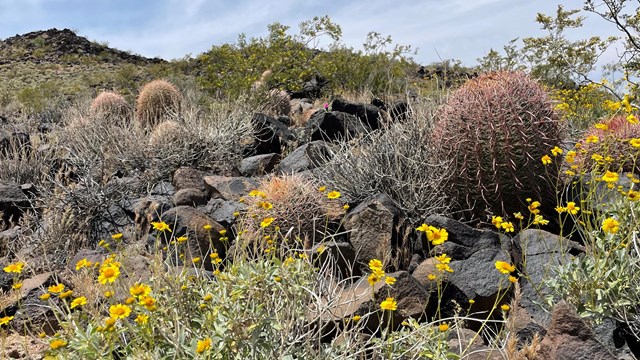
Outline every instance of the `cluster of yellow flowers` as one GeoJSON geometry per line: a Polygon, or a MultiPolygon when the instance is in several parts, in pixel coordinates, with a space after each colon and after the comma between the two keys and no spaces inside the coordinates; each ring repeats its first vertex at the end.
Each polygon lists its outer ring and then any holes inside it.
{"type": "Polygon", "coordinates": [[[506,221],[504,221],[502,217],[498,216],[492,216],[492,223],[497,229],[501,229],[508,233],[510,232],[514,232],[515,228],[512,222],[506,221]]]}
{"type": "Polygon", "coordinates": [[[391,286],[396,283],[396,278],[392,277],[386,275],[383,269],[383,264],[380,260],[376,259],[371,259],[369,263],[369,267],[372,273],[367,278],[369,285],[373,286],[377,283],[383,279],[387,285],[391,286]]]}
{"type": "Polygon", "coordinates": [[[510,274],[516,271],[516,269],[515,265],[502,261],[496,261],[495,266],[497,270],[503,274],[509,275],[509,281],[513,283],[517,282],[517,278],[510,274]]]}
{"type": "Polygon", "coordinates": [[[434,246],[442,244],[448,240],[448,233],[445,228],[439,229],[433,226],[429,226],[425,224],[420,224],[422,225],[415,229],[420,232],[424,232],[426,234],[427,238],[434,246]]]}

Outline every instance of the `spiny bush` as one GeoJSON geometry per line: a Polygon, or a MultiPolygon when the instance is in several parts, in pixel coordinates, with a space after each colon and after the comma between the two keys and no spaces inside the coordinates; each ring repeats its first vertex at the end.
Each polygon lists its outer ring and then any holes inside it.
{"type": "Polygon", "coordinates": [[[527,209],[526,197],[542,202],[543,206],[555,206],[555,187],[556,169],[545,167],[541,159],[553,148],[562,144],[563,130],[550,98],[541,85],[523,73],[513,72],[495,72],[482,75],[468,82],[452,94],[440,112],[434,133],[434,142],[438,148],[437,159],[451,159],[453,176],[449,185],[444,187],[445,193],[456,202],[455,206],[467,220],[486,220],[489,215],[502,214],[510,215],[527,209]]]}
{"type": "Polygon", "coordinates": [[[179,113],[182,100],[182,96],[179,90],[172,84],[164,80],[155,80],[143,86],[136,100],[136,104],[135,115],[136,119],[143,128],[152,128],[163,120],[173,118],[179,113]]]}
{"type": "Polygon", "coordinates": [[[351,143],[340,143],[325,166],[313,174],[324,184],[343,193],[352,201],[361,201],[373,195],[385,193],[395,200],[413,218],[417,220],[428,214],[448,214],[448,201],[443,195],[447,179],[453,173],[446,158],[437,158],[431,136],[437,107],[441,100],[437,99],[418,98],[409,101],[413,113],[406,121],[390,124],[384,124],[383,128],[351,143]]]}
{"type": "Polygon", "coordinates": [[[180,124],[175,121],[168,120],[160,123],[153,129],[149,136],[149,145],[152,147],[160,147],[165,143],[175,141],[180,135],[182,128],[180,124]]]}
{"type": "Polygon", "coordinates": [[[112,91],[103,91],[95,98],[91,104],[90,110],[93,115],[101,117],[108,121],[113,121],[117,123],[121,123],[128,120],[128,119],[131,114],[131,110],[129,105],[121,95],[112,91]]]}
{"type": "Polygon", "coordinates": [[[264,228],[274,229],[276,225],[287,235],[285,241],[292,243],[296,240],[307,246],[315,239],[322,238],[327,230],[328,222],[336,219],[344,213],[343,203],[340,199],[340,193],[329,190],[325,187],[320,187],[313,181],[306,179],[299,175],[284,175],[271,177],[262,181],[259,187],[251,192],[244,200],[248,207],[241,222],[243,228],[243,237],[261,240],[260,235],[266,235],[264,228]]]}
{"type": "Polygon", "coordinates": [[[569,153],[569,161],[573,156],[576,163],[571,162],[571,168],[567,174],[571,175],[575,172],[589,173],[597,169],[601,171],[609,170],[613,171],[632,172],[640,175],[640,166],[637,162],[637,150],[640,146],[640,125],[635,115],[619,115],[607,120],[596,124],[585,132],[583,139],[576,145],[577,149],[569,153]]]}

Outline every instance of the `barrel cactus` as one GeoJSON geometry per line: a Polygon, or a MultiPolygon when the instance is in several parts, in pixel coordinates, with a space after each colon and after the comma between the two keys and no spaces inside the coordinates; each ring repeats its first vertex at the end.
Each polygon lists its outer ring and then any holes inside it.
{"type": "Polygon", "coordinates": [[[606,120],[602,121],[586,131],[581,141],[577,144],[574,152],[575,156],[566,159],[571,171],[575,173],[584,172],[584,173],[609,171],[620,172],[618,171],[640,174],[640,165],[637,160],[639,155],[640,141],[640,125],[634,115],[618,115],[606,120]]]}
{"type": "Polygon", "coordinates": [[[125,123],[131,114],[131,109],[124,97],[117,93],[112,91],[103,91],[91,102],[90,110],[92,115],[97,116],[115,123],[125,123]]]}
{"type": "Polygon", "coordinates": [[[456,208],[466,220],[483,221],[494,215],[511,215],[516,212],[527,213],[528,198],[542,203],[545,208],[552,210],[556,203],[555,188],[559,164],[544,165],[541,159],[553,148],[561,145],[564,131],[551,99],[543,86],[522,72],[493,72],[478,77],[469,81],[453,93],[440,111],[433,134],[439,158],[451,161],[454,170],[445,191],[456,208]]]}
{"type": "Polygon", "coordinates": [[[179,90],[172,84],[164,80],[155,80],[145,85],[141,90],[136,100],[136,108],[135,112],[136,118],[140,125],[144,128],[152,128],[156,125],[164,120],[171,120],[179,113],[182,100],[182,96],[179,90]]]}

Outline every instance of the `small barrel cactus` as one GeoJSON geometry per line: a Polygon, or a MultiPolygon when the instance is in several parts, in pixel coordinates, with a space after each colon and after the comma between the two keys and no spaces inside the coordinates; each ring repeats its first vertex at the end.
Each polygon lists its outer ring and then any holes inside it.
{"type": "Polygon", "coordinates": [[[91,114],[116,123],[122,124],[126,122],[131,114],[131,109],[124,97],[117,93],[112,91],[102,91],[92,102],[90,108],[91,114]]]}
{"type": "Polygon", "coordinates": [[[156,125],[164,120],[171,120],[179,113],[182,100],[182,96],[178,89],[172,84],[164,80],[155,80],[145,85],[141,90],[136,100],[136,105],[135,116],[140,125],[144,128],[152,128],[156,125]]]}
{"type": "Polygon", "coordinates": [[[632,172],[640,175],[640,165],[637,161],[640,149],[640,125],[635,115],[619,115],[595,125],[584,134],[582,140],[576,145],[575,154],[575,159],[565,159],[570,166],[574,166],[570,169],[577,174],[581,172],[588,173],[595,171],[632,172]]]}
{"type": "Polygon", "coordinates": [[[438,116],[433,135],[439,158],[451,162],[452,173],[449,186],[445,187],[446,194],[466,220],[487,220],[492,215],[504,215],[511,216],[516,212],[526,213],[527,205],[526,199],[531,198],[552,209],[556,203],[555,182],[558,170],[557,164],[546,165],[540,160],[553,148],[561,145],[564,132],[550,97],[543,87],[524,73],[516,72],[493,72],[478,77],[467,82],[452,94],[438,116]]]}

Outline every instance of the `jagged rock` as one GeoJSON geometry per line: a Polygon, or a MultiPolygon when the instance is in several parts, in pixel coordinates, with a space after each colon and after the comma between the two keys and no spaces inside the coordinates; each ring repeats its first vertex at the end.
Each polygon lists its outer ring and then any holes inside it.
{"type": "MultiPolygon", "coordinates": [[[[431,250],[430,255],[446,254],[452,259],[449,265],[455,271],[440,273],[436,268],[437,260],[432,257],[425,260],[417,267],[413,274],[416,279],[427,286],[431,286],[435,283],[427,278],[429,274],[444,276],[446,284],[446,290],[443,296],[460,304],[468,304],[468,300],[474,300],[473,312],[491,311],[495,304],[499,292],[503,293],[510,284],[506,275],[501,273],[496,269],[495,264],[497,260],[513,263],[510,253],[510,239],[504,235],[487,230],[477,230],[457,221],[437,215],[432,215],[425,220],[425,224],[446,229],[449,235],[447,241],[431,250]]],[[[443,305],[441,311],[448,316],[453,316],[456,310],[451,300],[443,305]]],[[[423,237],[425,249],[430,246],[423,237]]],[[[507,301],[508,297],[502,300],[507,301]]]]}
{"type": "Polygon", "coordinates": [[[207,187],[211,193],[220,194],[219,196],[213,196],[216,198],[221,198],[227,200],[232,200],[236,201],[242,197],[247,195],[250,191],[258,187],[258,183],[253,179],[245,177],[236,177],[214,176],[206,176],[204,180],[207,187]]]}
{"type": "Polygon", "coordinates": [[[516,263],[521,272],[525,275],[520,281],[522,293],[522,298],[519,305],[527,310],[532,317],[532,321],[544,327],[548,326],[549,318],[549,313],[541,308],[539,304],[544,303],[544,299],[547,295],[551,295],[552,291],[544,286],[543,279],[551,273],[552,269],[571,257],[583,251],[583,247],[576,243],[539,229],[528,229],[519,233],[513,240],[518,254],[522,254],[520,259],[516,259],[516,263]]]}
{"type": "MultiPolygon", "coordinates": [[[[386,275],[397,279],[392,287],[380,280],[372,288],[364,277],[357,282],[341,291],[338,298],[329,300],[334,304],[329,312],[318,314],[325,321],[332,321],[341,322],[346,319],[350,319],[357,315],[362,316],[361,322],[365,322],[366,329],[377,330],[381,323],[387,324],[391,316],[393,328],[401,327],[402,322],[410,317],[419,320],[425,319],[429,311],[429,306],[436,306],[436,300],[433,292],[429,292],[415,279],[405,271],[392,273],[386,275]],[[388,297],[393,297],[397,303],[397,310],[392,312],[386,311],[382,312],[379,304],[388,297]]],[[[334,329],[328,328],[324,332],[330,332],[334,329]]],[[[311,314],[316,315],[313,308],[311,314]]]]}
{"type": "Polygon", "coordinates": [[[548,329],[547,334],[540,344],[540,348],[537,354],[541,359],[556,360],[587,360],[592,359],[605,360],[609,359],[613,360],[617,358],[600,343],[595,338],[591,329],[576,313],[575,308],[563,301],[561,301],[554,306],[550,325],[548,329]]]}
{"type": "Polygon", "coordinates": [[[359,266],[356,266],[356,251],[350,243],[344,242],[329,241],[316,244],[313,247],[310,251],[311,257],[320,269],[327,265],[331,269],[337,271],[341,279],[345,279],[361,275],[361,271],[359,266]]]}
{"type": "Polygon", "coordinates": [[[304,98],[313,99],[319,97],[323,88],[328,82],[325,78],[319,75],[315,75],[311,80],[305,82],[302,87],[301,91],[292,92],[290,95],[292,99],[300,99],[304,98]]]}
{"type": "Polygon", "coordinates": [[[176,190],[172,183],[171,183],[167,181],[161,181],[155,185],[151,191],[149,195],[174,196],[173,195],[176,190]]]}
{"type": "Polygon", "coordinates": [[[134,221],[139,231],[144,234],[150,232],[151,222],[159,221],[161,215],[173,207],[170,198],[163,196],[153,195],[133,200],[134,217],[134,221]]]}
{"type": "Polygon", "coordinates": [[[478,335],[475,331],[468,329],[462,328],[455,331],[450,331],[448,334],[448,341],[449,349],[463,359],[468,360],[503,360],[504,358],[502,353],[497,349],[488,347],[484,344],[482,335],[478,335]]]}
{"type": "Polygon", "coordinates": [[[242,175],[248,177],[261,176],[271,172],[275,167],[280,160],[280,155],[275,153],[268,154],[257,155],[245,158],[241,162],[239,170],[242,175]]]}
{"type": "Polygon", "coordinates": [[[411,258],[412,252],[409,236],[411,231],[405,215],[399,206],[386,194],[380,194],[368,198],[348,213],[344,221],[344,227],[349,236],[349,240],[357,254],[357,260],[362,269],[366,269],[370,260],[375,258],[381,260],[384,264],[386,269],[407,269],[411,258]]]}
{"type": "MultiPolygon", "coordinates": [[[[53,274],[47,272],[32,277],[22,281],[22,288],[16,292],[20,296],[12,296],[7,299],[11,301],[0,311],[0,317],[7,316],[15,316],[10,324],[11,328],[18,333],[24,333],[28,331],[35,333],[45,332],[49,335],[53,335],[59,328],[59,324],[51,307],[47,306],[43,306],[43,301],[39,299],[40,295],[45,292],[47,287],[57,283],[53,274]]],[[[52,296],[50,300],[61,306],[61,300],[56,297],[52,296]]],[[[63,283],[68,287],[69,283],[63,283]]]]}
{"type": "Polygon", "coordinates": [[[26,209],[29,208],[30,204],[29,200],[22,190],[19,185],[4,181],[0,181],[0,214],[1,218],[0,225],[0,231],[8,228],[10,224],[17,223],[26,209]]]}
{"type": "Polygon", "coordinates": [[[236,217],[233,213],[245,211],[247,207],[244,203],[236,202],[238,201],[219,199],[211,199],[203,209],[203,212],[212,218],[217,222],[226,227],[230,227],[235,221],[236,217]]]}
{"type": "Polygon", "coordinates": [[[277,168],[277,172],[285,174],[291,174],[313,169],[323,164],[330,159],[331,151],[328,145],[323,141],[313,141],[297,148],[281,161],[277,168]]]}
{"type": "Polygon", "coordinates": [[[359,135],[367,133],[372,130],[357,117],[343,112],[319,110],[312,115],[306,127],[306,131],[311,141],[318,140],[322,140],[332,142],[343,141],[347,141],[354,138],[359,135]]]}
{"type": "Polygon", "coordinates": [[[293,134],[286,125],[275,119],[264,114],[254,114],[251,120],[253,127],[253,144],[246,149],[246,155],[257,155],[273,153],[281,154],[282,150],[282,146],[294,140],[295,138],[293,134]]]}
{"type": "Polygon", "coordinates": [[[380,109],[374,105],[368,104],[359,104],[350,102],[341,98],[337,98],[332,101],[331,108],[332,111],[341,112],[356,116],[356,117],[370,128],[374,130],[379,129],[380,113],[380,109]]]}
{"type": "Polygon", "coordinates": [[[192,188],[184,188],[177,191],[173,196],[173,201],[176,206],[181,206],[183,205],[195,207],[206,204],[209,199],[207,195],[202,191],[198,189],[192,188]]]}
{"type": "MultiPolygon", "coordinates": [[[[175,238],[183,236],[187,236],[187,247],[184,251],[185,255],[185,260],[188,264],[194,258],[199,257],[207,270],[214,270],[209,256],[214,249],[221,258],[225,255],[226,245],[220,240],[221,236],[219,232],[225,228],[205,214],[191,207],[185,206],[178,206],[167,211],[161,215],[161,220],[168,224],[171,229],[171,233],[158,234],[157,239],[160,240],[160,244],[149,244],[155,252],[154,246],[164,247],[168,245],[171,238],[175,238]],[[208,230],[204,229],[204,225],[210,225],[212,229],[208,230]]],[[[170,259],[174,259],[178,256],[170,252],[166,257],[170,259]]]]}
{"type": "Polygon", "coordinates": [[[193,188],[201,191],[208,196],[212,195],[209,193],[210,189],[206,185],[204,179],[208,174],[202,171],[195,169],[187,167],[179,167],[174,173],[172,177],[172,182],[174,187],[176,191],[183,189],[193,188]]]}

